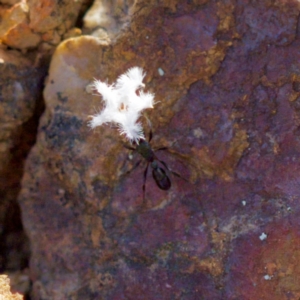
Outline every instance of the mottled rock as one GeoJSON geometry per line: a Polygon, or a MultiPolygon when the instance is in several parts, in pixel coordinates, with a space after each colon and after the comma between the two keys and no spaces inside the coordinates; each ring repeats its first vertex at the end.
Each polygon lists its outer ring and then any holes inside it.
{"type": "MultiPolygon", "coordinates": [[[[0,130],[1,143],[0,146],[0,172],[4,172],[6,170],[9,163],[11,161],[12,149],[17,146],[16,138],[18,135],[23,125],[33,116],[37,101],[41,94],[42,81],[46,72],[34,66],[32,61],[28,59],[16,52],[11,51],[7,51],[0,49],[1,87],[1,106],[0,111],[1,115],[0,130]]],[[[1,182],[2,189],[4,189],[7,183],[1,182]]]]}
{"type": "Polygon", "coordinates": [[[18,3],[9,3],[13,6],[7,8],[6,6],[1,8],[0,39],[2,43],[12,48],[24,50],[38,48],[41,44],[46,43],[52,45],[57,45],[68,31],[74,26],[80,11],[83,1],[75,1],[71,0],[65,1],[42,1],[30,0],[28,1],[21,1],[18,3]]]}
{"type": "Polygon", "coordinates": [[[74,1],[70,1],[40,0],[28,0],[29,13],[30,23],[30,27],[36,32],[44,33],[54,29],[58,28],[66,30],[73,26],[76,19],[80,10],[81,5],[83,1],[82,0],[74,1]]]}
{"type": "Polygon", "coordinates": [[[23,174],[24,161],[30,149],[35,142],[38,119],[43,110],[42,89],[49,63],[49,53],[53,52],[53,48],[63,39],[71,36],[81,34],[81,31],[73,27],[80,12],[82,3],[88,1],[51,1],[39,1],[35,3],[31,1],[1,1],[0,8],[0,40],[1,44],[0,55],[0,67],[1,71],[0,80],[0,183],[0,272],[14,272],[28,267],[28,259],[30,252],[28,240],[23,230],[20,209],[16,201],[17,196],[20,190],[20,181],[23,174]],[[23,55],[17,51],[8,50],[11,48],[22,50],[23,55]],[[55,24],[54,29],[49,25],[55,24]]]}
{"type": "Polygon", "coordinates": [[[299,256],[299,222],[298,218],[295,214],[291,214],[288,218],[281,218],[287,213],[282,210],[284,212],[280,215],[277,211],[274,220],[265,225],[260,224],[261,232],[249,233],[238,237],[233,243],[233,248],[228,260],[228,267],[230,271],[225,279],[226,285],[226,299],[273,299],[277,300],[284,299],[298,299],[300,295],[299,277],[300,279],[299,256]],[[258,237],[262,232],[267,232],[267,236],[265,240],[261,241],[258,237]]]}
{"type": "Polygon", "coordinates": [[[28,10],[28,6],[25,2],[21,2],[8,9],[4,14],[1,22],[0,33],[0,38],[3,43],[11,47],[16,48],[25,49],[29,48],[33,48],[37,46],[41,39],[39,35],[34,33],[29,26],[27,18],[28,10]]]}
{"type": "Polygon", "coordinates": [[[0,251],[0,266],[1,270],[5,269],[14,270],[26,267],[28,262],[29,251],[28,246],[28,241],[22,229],[20,211],[16,201],[17,196],[20,190],[20,181],[23,174],[23,169],[24,161],[30,149],[36,138],[37,118],[40,113],[42,101],[42,91],[43,83],[46,73],[45,65],[38,63],[34,64],[34,58],[30,59],[25,57],[16,51],[11,51],[0,49],[0,84],[1,88],[0,95],[0,164],[0,251]]]}
{"type": "Polygon", "coordinates": [[[123,25],[129,20],[129,11],[135,1],[129,0],[124,1],[116,0],[112,1],[104,0],[95,0],[92,6],[87,12],[84,17],[84,29],[90,32],[100,28],[105,31],[108,35],[112,35],[118,33],[123,25]]]}
{"type": "Polygon", "coordinates": [[[32,245],[31,272],[34,299],[212,299],[299,299],[300,274],[297,266],[300,225],[297,217],[299,213],[300,146],[298,137],[299,129],[300,66],[298,25],[299,3],[291,1],[261,1],[254,4],[250,1],[171,1],[159,2],[154,1],[137,1],[127,28],[112,43],[91,37],[82,37],[70,39],[60,44],[53,57],[44,93],[46,109],[40,123],[37,140],[27,160],[19,201],[22,208],[23,220],[32,245]],[[142,189],[145,162],[134,168],[139,160],[137,153],[132,153],[123,146],[121,138],[115,129],[107,125],[91,132],[87,126],[88,117],[101,107],[101,97],[85,92],[94,77],[110,83],[131,66],[142,66],[147,73],[145,80],[147,90],[155,93],[157,102],[154,109],[146,113],[153,126],[153,148],[168,146],[168,151],[158,151],[156,155],[181,177],[170,174],[172,186],[169,191],[160,191],[148,173],[144,202],[142,189]]]}

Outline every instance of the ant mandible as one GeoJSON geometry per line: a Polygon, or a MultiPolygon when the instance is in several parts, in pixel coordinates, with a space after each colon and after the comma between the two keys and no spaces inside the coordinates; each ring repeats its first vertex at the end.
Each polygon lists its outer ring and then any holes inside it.
{"type": "MultiPolygon", "coordinates": [[[[166,150],[168,147],[163,147],[159,148],[154,151],[151,146],[150,143],[152,139],[152,129],[149,134],[149,139],[148,143],[145,139],[140,139],[138,142],[133,144],[137,147],[134,148],[126,145],[125,147],[133,151],[137,151],[147,162],[146,168],[144,172],[143,185],[143,199],[145,199],[146,183],[147,176],[149,165],[151,166],[152,170],[152,176],[155,181],[157,186],[162,190],[169,190],[171,187],[171,181],[167,173],[167,171],[175,175],[176,176],[181,177],[180,175],[174,172],[169,169],[166,163],[158,159],[154,152],[161,150],[166,150]]],[[[139,165],[141,161],[140,161],[134,166],[133,170],[139,165]]]]}

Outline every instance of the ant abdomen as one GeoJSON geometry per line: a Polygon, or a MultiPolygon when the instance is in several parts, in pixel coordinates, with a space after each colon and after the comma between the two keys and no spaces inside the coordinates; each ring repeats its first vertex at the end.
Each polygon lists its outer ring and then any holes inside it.
{"type": "Polygon", "coordinates": [[[164,169],[157,167],[158,168],[153,168],[152,173],[154,179],[158,187],[163,190],[169,190],[171,187],[171,182],[164,169]]]}

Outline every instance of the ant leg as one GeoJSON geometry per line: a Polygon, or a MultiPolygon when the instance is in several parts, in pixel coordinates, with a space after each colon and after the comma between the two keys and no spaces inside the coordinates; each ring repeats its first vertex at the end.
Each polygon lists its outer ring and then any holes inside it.
{"type": "Polygon", "coordinates": [[[186,181],[186,182],[190,182],[185,178],[183,177],[179,174],[178,173],[171,170],[164,161],[159,160],[160,163],[163,164],[163,165],[169,172],[178,177],[186,181]]]}
{"type": "Polygon", "coordinates": [[[161,162],[165,168],[169,171],[170,171],[167,165],[164,161],[159,160],[160,164],[161,162]]]}
{"type": "Polygon", "coordinates": [[[125,148],[133,151],[136,150],[136,149],[132,147],[125,144],[123,144],[124,149],[125,148]]]}
{"type": "Polygon", "coordinates": [[[169,150],[173,148],[172,147],[176,142],[176,141],[172,143],[170,147],[168,147],[166,146],[153,149],[154,151],[167,150],[169,154],[170,153],[173,154],[172,151],[169,150]]]}
{"type": "Polygon", "coordinates": [[[122,176],[126,176],[127,175],[137,168],[140,164],[142,160],[140,160],[136,163],[135,164],[131,169],[127,171],[123,174],[122,175],[122,176]]]}
{"type": "Polygon", "coordinates": [[[158,148],[156,148],[154,149],[155,153],[157,151],[165,150],[168,150],[168,147],[162,147],[158,148]]]}
{"type": "MultiPolygon", "coordinates": [[[[126,175],[133,171],[134,169],[138,167],[141,161],[138,161],[130,170],[126,171],[123,175],[126,175]]],[[[135,148],[131,147],[131,146],[124,143],[122,143],[123,147],[129,150],[133,151],[137,150],[135,148]]],[[[123,165],[121,169],[123,169],[124,168],[126,164],[126,160],[125,159],[123,165]]]]}
{"type": "Polygon", "coordinates": [[[143,192],[143,206],[145,206],[145,200],[146,184],[147,175],[149,164],[149,163],[148,161],[145,171],[144,169],[143,182],[143,188],[142,186],[143,192]]]}

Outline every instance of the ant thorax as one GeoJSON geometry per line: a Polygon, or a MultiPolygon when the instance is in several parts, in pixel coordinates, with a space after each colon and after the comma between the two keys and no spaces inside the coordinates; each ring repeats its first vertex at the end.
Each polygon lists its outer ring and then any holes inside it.
{"type": "Polygon", "coordinates": [[[144,158],[149,162],[153,162],[155,159],[155,155],[150,145],[147,141],[144,140],[140,140],[139,144],[136,147],[137,152],[144,158]]]}

